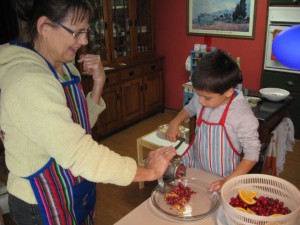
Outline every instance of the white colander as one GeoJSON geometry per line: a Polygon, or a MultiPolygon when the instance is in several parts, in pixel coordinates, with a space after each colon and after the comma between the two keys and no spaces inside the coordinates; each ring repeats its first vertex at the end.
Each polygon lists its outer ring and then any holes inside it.
{"type": "Polygon", "coordinates": [[[227,223],[231,225],[299,225],[300,203],[300,191],[292,184],[287,181],[277,177],[268,175],[258,174],[247,174],[232,178],[224,184],[221,190],[221,200],[225,215],[227,223]],[[260,216],[246,213],[238,210],[233,207],[229,204],[231,198],[237,196],[239,189],[252,191],[256,191],[258,193],[257,196],[263,196],[278,199],[283,202],[285,206],[289,208],[292,212],[286,215],[272,217],[260,216]]]}

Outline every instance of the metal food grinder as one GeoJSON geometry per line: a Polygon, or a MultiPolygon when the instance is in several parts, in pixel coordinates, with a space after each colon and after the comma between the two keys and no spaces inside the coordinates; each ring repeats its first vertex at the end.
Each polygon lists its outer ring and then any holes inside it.
{"type": "Polygon", "coordinates": [[[180,156],[177,155],[171,160],[169,165],[166,171],[163,176],[163,180],[168,181],[169,181],[184,177],[186,176],[186,168],[180,161],[180,156]]]}

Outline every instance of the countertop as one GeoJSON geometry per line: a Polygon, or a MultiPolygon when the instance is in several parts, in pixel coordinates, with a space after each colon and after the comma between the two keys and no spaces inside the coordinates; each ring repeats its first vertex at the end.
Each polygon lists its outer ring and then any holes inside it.
{"type": "MultiPolygon", "coordinates": [[[[177,224],[186,225],[184,224],[191,225],[217,225],[217,215],[218,209],[210,215],[202,219],[195,221],[191,221],[187,222],[179,221],[169,218],[157,210],[152,204],[150,198],[149,198],[116,223],[114,225],[154,225],[152,224],[159,225],[172,225],[177,224]]],[[[187,169],[187,177],[192,177],[199,178],[207,183],[211,183],[221,178],[220,177],[197,169],[187,169]]]]}
{"type": "Polygon", "coordinates": [[[293,97],[289,96],[285,99],[281,101],[276,102],[272,101],[270,101],[262,97],[259,92],[245,89],[244,91],[243,89],[244,95],[245,96],[251,96],[258,97],[262,99],[255,107],[252,107],[252,110],[257,119],[261,122],[265,122],[271,119],[282,110],[286,108],[293,101],[293,97]]]}

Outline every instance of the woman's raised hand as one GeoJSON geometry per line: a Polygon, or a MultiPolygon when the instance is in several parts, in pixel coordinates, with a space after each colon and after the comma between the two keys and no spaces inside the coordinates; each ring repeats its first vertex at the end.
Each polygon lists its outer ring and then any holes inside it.
{"type": "Polygon", "coordinates": [[[99,55],[87,54],[83,54],[82,56],[81,54],[78,60],[78,63],[82,63],[83,67],[83,73],[86,74],[92,75],[94,81],[97,82],[105,82],[106,77],[102,63],[99,55]]]}

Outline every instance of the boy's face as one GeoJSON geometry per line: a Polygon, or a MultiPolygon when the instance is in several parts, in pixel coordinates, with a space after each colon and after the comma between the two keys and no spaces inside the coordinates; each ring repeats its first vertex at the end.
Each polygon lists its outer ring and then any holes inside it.
{"type": "Polygon", "coordinates": [[[207,91],[198,90],[196,89],[195,91],[196,93],[199,97],[199,103],[204,106],[207,107],[214,108],[222,105],[228,103],[232,95],[233,93],[234,95],[234,90],[235,89],[231,88],[223,94],[220,94],[207,91]]]}

